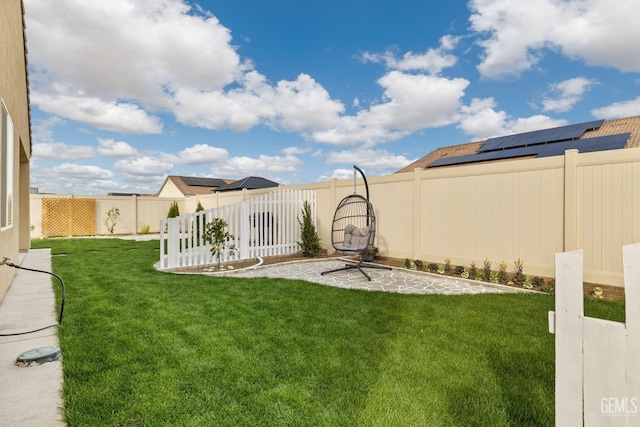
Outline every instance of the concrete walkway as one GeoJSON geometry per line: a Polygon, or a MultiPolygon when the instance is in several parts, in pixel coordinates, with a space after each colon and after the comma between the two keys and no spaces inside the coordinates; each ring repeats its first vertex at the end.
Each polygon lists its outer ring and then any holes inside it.
{"type": "Polygon", "coordinates": [[[345,262],[337,259],[328,260],[324,259],[317,260],[306,260],[225,272],[219,274],[236,277],[265,277],[298,279],[335,287],[376,291],[394,292],[408,294],[441,294],[452,295],[498,293],[511,293],[532,292],[525,289],[521,289],[508,286],[487,283],[399,268],[395,268],[391,270],[373,269],[366,269],[372,280],[368,281],[359,271],[353,269],[321,275],[321,272],[345,266],[345,262]]]}
{"type": "MultiPolygon", "coordinates": [[[[57,336],[57,326],[33,334],[5,337],[0,337],[0,376],[2,383],[0,390],[0,425],[4,427],[47,427],[64,426],[61,413],[62,403],[61,393],[62,383],[62,371],[61,360],[28,367],[19,367],[15,364],[17,356],[26,351],[47,346],[59,346],[57,336]]],[[[33,330],[58,323],[52,282],[58,285],[57,280],[50,275],[18,269],[14,281],[0,305],[0,334],[8,334],[33,330]]],[[[20,261],[11,261],[23,267],[51,271],[51,255],[49,249],[38,249],[21,255],[20,261]]],[[[0,268],[14,268],[3,264],[0,268]]]]}

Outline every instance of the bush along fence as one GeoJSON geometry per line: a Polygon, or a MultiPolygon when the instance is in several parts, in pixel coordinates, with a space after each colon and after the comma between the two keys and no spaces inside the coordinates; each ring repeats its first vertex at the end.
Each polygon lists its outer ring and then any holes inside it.
{"type": "Polygon", "coordinates": [[[556,355],[555,360],[556,426],[638,426],[640,418],[640,244],[623,246],[626,313],[626,324],[584,316],[583,275],[584,263],[582,250],[556,254],[556,298],[555,311],[549,313],[549,331],[555,334],[556,355]]]}
{"type": "Polygon", "coordinates": [[[310,204],[314,225],[316,214],[316,190],[281,189],[249,200],[216,208],[165,219],[160,221],[160,269],[167,269],[197,266],[261,257],[293,254],[300,251],[300,226],[299,221],[305,200],[310,204]],[[225,248],[212,251],[212,240],[206,238],[207,225],[213,223],[217,218],[226,222],[225,232],[230,237],[225,248]]]}

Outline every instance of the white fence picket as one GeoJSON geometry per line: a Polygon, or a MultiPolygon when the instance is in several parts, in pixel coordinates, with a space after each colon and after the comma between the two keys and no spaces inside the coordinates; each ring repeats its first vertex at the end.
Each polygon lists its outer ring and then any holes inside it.
{"type": "Polygon", "coordinates": [[[231,243],[235,244],[236,250],[232,255],[229,250],[222,251],[220,262],[225,262],[258,257],[292,254],[299,251],[300,230],[298,219],[305,201],[310,203],[314,224],[316,208],[316,193],[312,190],[299,190],[279,189],[256,198],[241,202],[160,221],[160,269],[166,269],[210,264],[217,261],[211,254],[211,245],[205,243],[203,239],[206,224],[217,218],[223,218],[228,224],[227,231],[235,237],[231,243]]]}

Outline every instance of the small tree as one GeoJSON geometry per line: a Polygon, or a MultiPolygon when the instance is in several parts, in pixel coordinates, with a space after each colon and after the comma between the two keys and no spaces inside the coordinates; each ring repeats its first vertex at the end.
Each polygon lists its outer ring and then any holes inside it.
{"type": "Polygon", "coordinates": [[[177,201],[173,201],[171,205],[167,215],[167,218],[172,218],[180,216],[179,207],[177,201]]]}
{"type": "Polygon", "coordinates": [[[236,249],[235,244],[229,242],[236,238],[226,230],[227,222],[221,218],[214,218],[214,220],[205,226],[205,231],[203,235],[203,241],[212,245],[211,250],[212,255],[217,258],[218,266],[218,270],[220,269],[221,255],[224,250],[228,250],[230,255],[234,254],[236,249]]]}
{"type": "Polygon", "coordinates": [[[296,243],[300,245],[303,255],[309,257],[314,257],[318,255],[321,249],[320,241],[313,220],[311,212],[311,206],[309,202],[305,200],[303,203],[302,216],[302,221],[298,217],[298,222],[301,227],[301,241],[296,243]]]}
{"type": "Polygon", "coordinates": [[[104,223],[108,230],[110,234],[113,234],[119,215],[120,215],[119,208],[115,207],[112,207],[107,213],[106,219],[105,217],[104,223]]]}

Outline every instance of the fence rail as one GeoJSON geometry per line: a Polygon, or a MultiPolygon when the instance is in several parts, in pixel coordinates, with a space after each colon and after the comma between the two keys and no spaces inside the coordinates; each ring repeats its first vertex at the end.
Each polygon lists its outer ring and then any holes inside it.
{"type": "Polygon", "coordinates": [[[203,238],[206,224],[212,222],[214,218],[220,218],[226,221],[228,225],[226,229],[234,238],[230,242],[237,248],[233,253],[228,248],[220,252],[220,262],[234,261],[259,257],[293,254],[299,251],[300,229],[298,219],[305,201],[309,202],[314,222],[316,214],[316,192],[312,190],[281,189],[249,200],[160,221],[160,269],[167,269],[211,264],[217,262],[211,253],[211,245],[205,242],[203,238]]]}

